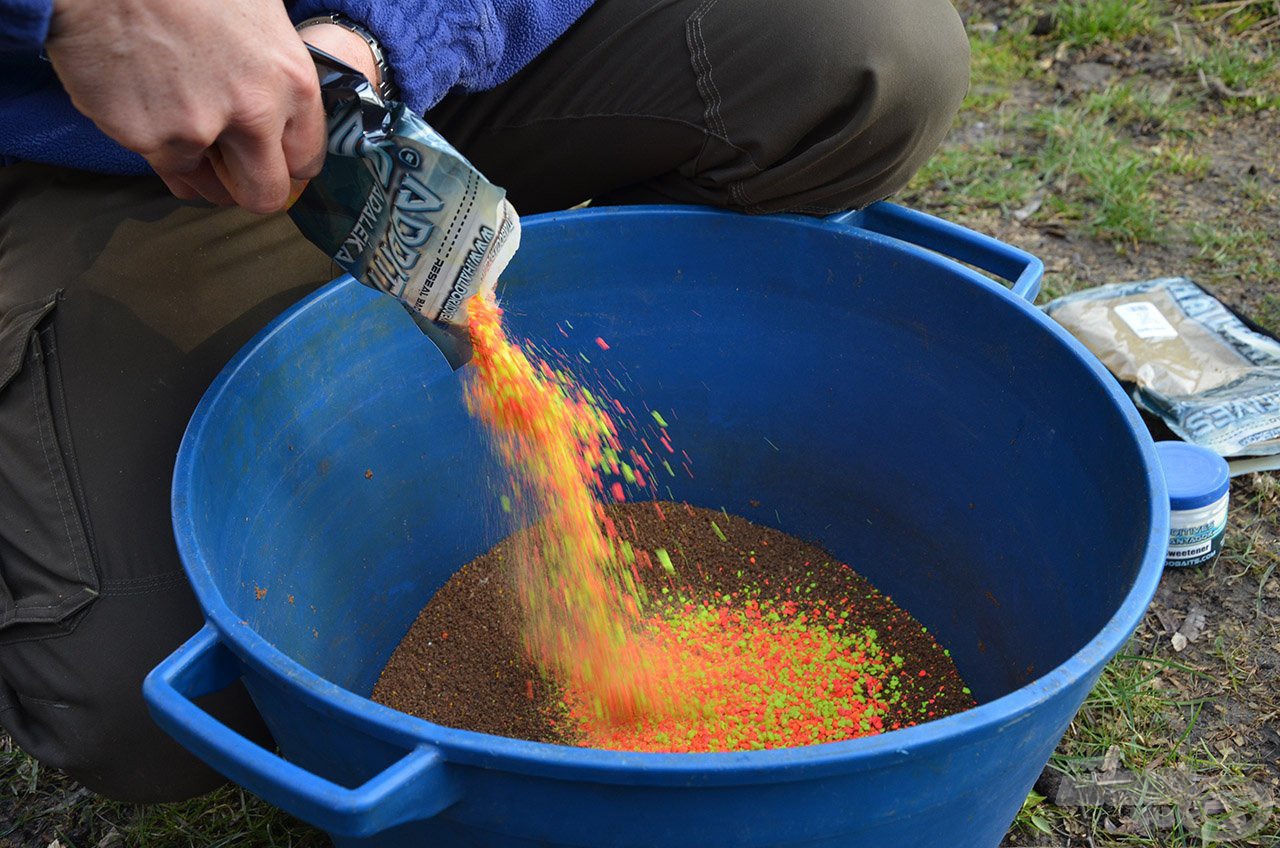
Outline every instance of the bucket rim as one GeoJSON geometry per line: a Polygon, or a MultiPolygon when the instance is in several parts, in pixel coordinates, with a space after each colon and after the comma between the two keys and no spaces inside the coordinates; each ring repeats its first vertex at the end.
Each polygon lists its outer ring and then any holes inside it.
{"type": "Polygon", "coordinates": [[[641,206],[601,207],[538,214],[522,219],[525,230],[600,218],[648,217],[772,221],[870,240],[938,266],[954,276],[989,292],[1061,343],[1112,401],[1134,442],[1146,475],[1149,518],[1142,562],[1118,609],[1096,635],[1062,663],[1009,693],[958,714],[873,736],[808,746],[747,752],[693,753],[650,753],[611,751],[521,740],[447,727],[397,711],[329,681],[275,647],[232,612],[215,584],[186,505],[193,482],[193,456],[220,398],[257,351],[313,305],[360,284],[345,274],[295,304],[265,327],[228,362],[204,394],[190,420],[179,449],[172,488],[172,516],[179,555],[209,624],[245,665],[287,687],[305,703],[364,732],[409,749],[426,744],[440,750],[448,762],[545,777],[587,777],[609,784],[718,786],[809,779],[828,773],[878,769],[913,759],[944,744],[953,749],[985,733],[1009,731],[1052,697],[1086,679],[1092,684],[1106,662],[1117,654],[1137,627],[1156,590],[1163,569],[1168,536],[1167,494],[1154,443],[1133,404],[1101,362],[1068,332],[1024,298],[956,260],[859,226],[857,214],[824,219],[790,214],[751,216],[711,206],[641,206]]]}

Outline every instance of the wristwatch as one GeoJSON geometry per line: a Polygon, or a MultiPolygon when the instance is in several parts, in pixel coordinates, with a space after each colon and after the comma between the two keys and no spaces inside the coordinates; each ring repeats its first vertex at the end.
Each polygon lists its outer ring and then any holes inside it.
{"type": "Polygon", "coordinates": [[[300,32],[309,26],[321,24],[329,24],[338,26],[348,30],[361,37],[368,45],[372,53],[379,77],[377,89],[379,94],[384,101],[398,98],[398,89],[392,80],[392,72],[380,43],[370,31],[360,24],[341,14],[333,13],[308,18],[296,25],[295,29],[300,32]]]}

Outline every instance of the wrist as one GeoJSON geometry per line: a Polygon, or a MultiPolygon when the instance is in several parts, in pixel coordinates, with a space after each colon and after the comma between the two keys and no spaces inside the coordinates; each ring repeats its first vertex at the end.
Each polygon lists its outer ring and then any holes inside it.
{"type": "Polygon", "coordinates": [[[74,21],[79,18],[84,7],[92,4],[87,0],[50,0],[44,5],[48,10],[49,14],[46,20],[46,28],[45,39],[54,40],[64,34],[67,27],[68,20],[74,21]]]}
{"type": "Polygon", "coordinates": [[[297,25],[297,30],[306,42],[345,61],[364,74],[374,88],[385,100],[395,98],[397,94],[381,46],[373,35],[361,25],[340,15],[332,14],[308,19],[297,25]]]}

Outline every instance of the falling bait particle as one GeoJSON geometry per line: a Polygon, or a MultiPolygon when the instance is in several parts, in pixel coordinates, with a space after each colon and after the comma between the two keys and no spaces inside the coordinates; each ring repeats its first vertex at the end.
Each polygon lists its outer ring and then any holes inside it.
{"type": "Polygon", "coordinates": [[[722,542],[727,541],[727,537],[726,536],[716,522],[712,520],[711,526],[716,535],[722,542]]]}
{"type": "Polygon", "coordinates": [[[601,348],[599,349],[606,351],[610,349],[610,345],[601,337],[597,337],[595,340],[596,344],[601,348]]]}
{"type": "Polygon", "coordinates": [[[500,498],[501,509],[505,513],[512,513],[512,502],[509,496],[503,495],[500,498]]]}
{"type": "Polygon", "coordinates": [[[664,570],[670,574],[675,574],[675,569],[669,554],[665,548],[659,548],[654,552],[664,570]]]}
{"type": "Polygon", "coordinates": [[[652,409],[651,413],[652,417],[659,426],[664,428],[668,427],[668,423],[658,411],[652,409]]]}
{"type": "Polygon", "coordinates": [[[475,356],[466,396],[468,410],[486,426],[492,441],[511,476],[511,507],[522,518],[544,515],[526,537],[528,549],[515,558],[539,565],[536,569],[525,568],[517,574],[523,609],[522,637],[541,673],[591,697],[593,712],[612,720],[634,716],[654,702],[653,687],[634,642],[642,596],[617,553],[619,539],[607,535],[597,519],[605,499],[626,500],[622,482],[605,483],[604,474],[620,473],[618,430],[599,397],[579,385],[568,370],[551,366],[551,360],[571,365],[574,359],[549,350],[537,357],[531,344],[522,348],[504,333],[501,309],[489,297],[469,301],[468,323],[475,356]]]}

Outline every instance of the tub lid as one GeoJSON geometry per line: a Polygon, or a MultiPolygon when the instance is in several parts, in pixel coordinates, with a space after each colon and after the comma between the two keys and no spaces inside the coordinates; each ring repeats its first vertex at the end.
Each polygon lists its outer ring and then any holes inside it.
{"type": "Polygon", "coordinates": [[[1227,461],[1214,452],[1200,446],[1180,441],[1163,441],[1155,444],[1165,476],[1172,510],[1188,510],[1207,506],[1215,502],[1229,491],[1229,469],[1227,461]]]}

